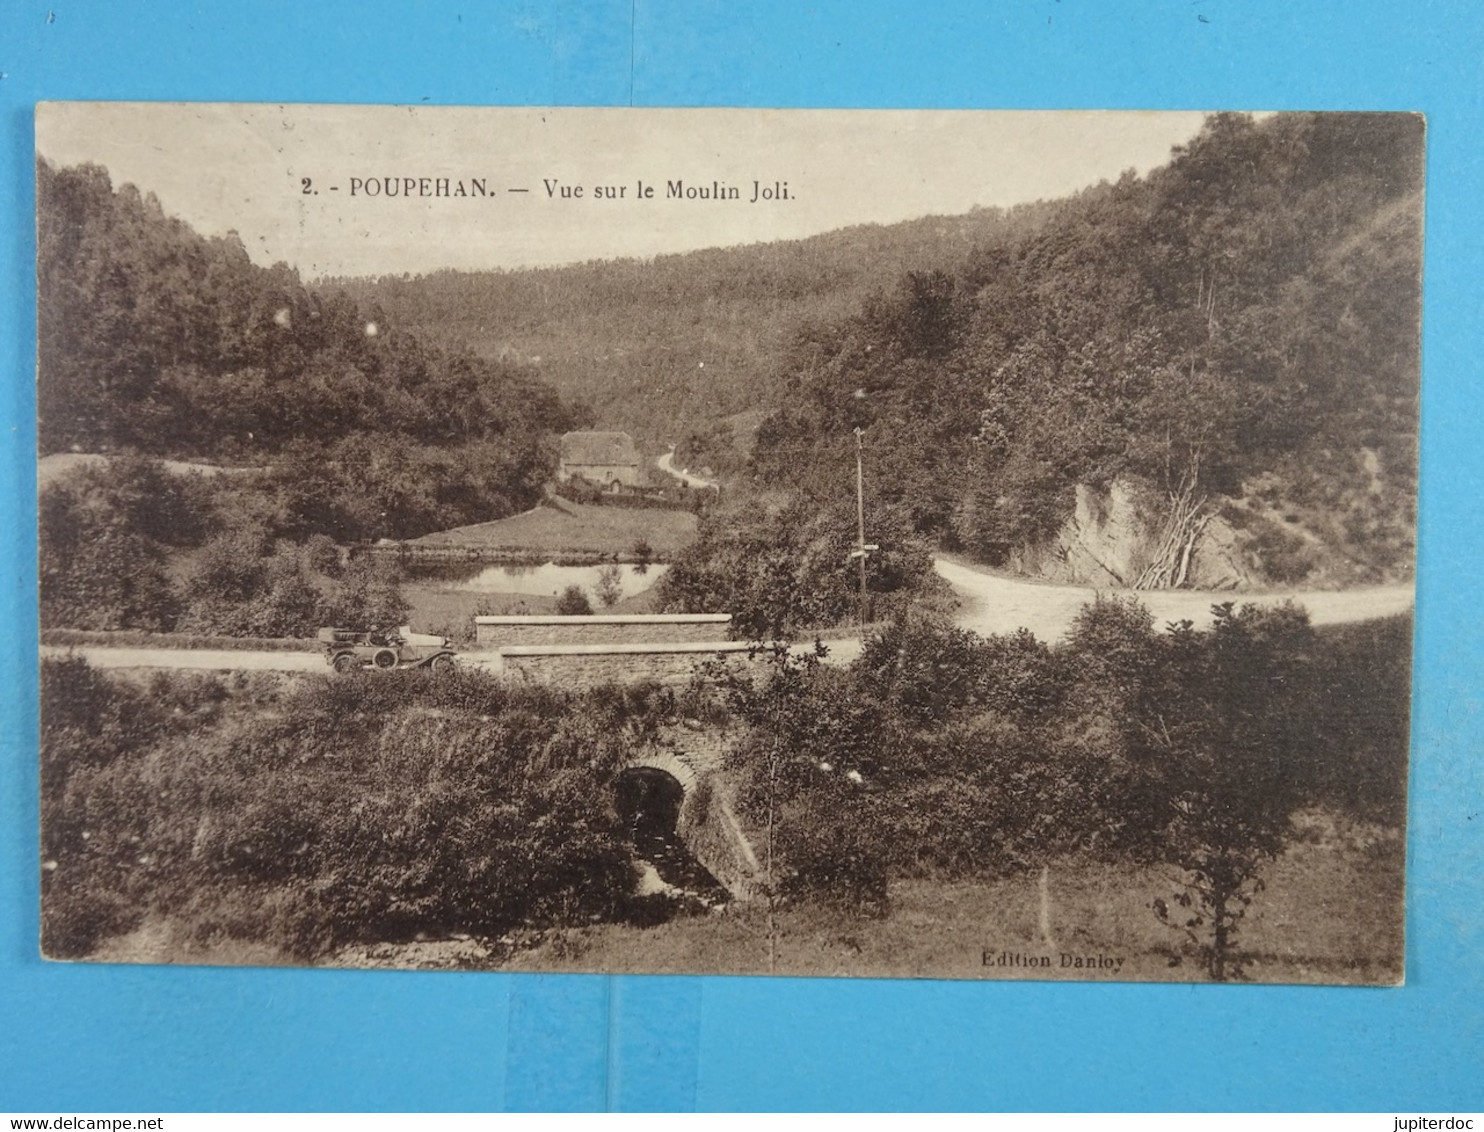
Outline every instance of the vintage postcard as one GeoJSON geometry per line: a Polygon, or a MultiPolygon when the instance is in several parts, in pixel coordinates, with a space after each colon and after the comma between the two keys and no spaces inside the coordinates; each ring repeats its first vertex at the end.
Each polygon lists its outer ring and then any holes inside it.
{"type": "Polygon", "coordinates": [[[50,103],[37,108],[42,952],[58,960],[494,970],[807,974],[945,978],[1396,984],[1404,975],[1404,853],[1416,516],[1424,120],[1399,113],[858,112],[50,103]]]}

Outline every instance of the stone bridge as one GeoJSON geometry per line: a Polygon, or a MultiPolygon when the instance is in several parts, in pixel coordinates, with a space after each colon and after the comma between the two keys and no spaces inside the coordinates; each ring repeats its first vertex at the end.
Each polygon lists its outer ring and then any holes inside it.
{"type": "Polygon", "coordinates": [[[654,742],[634,754],[619,774],[648,771],[667,775],[683,792],[675,831],[688,850],[736,899],[748,899],[756,893],[762,873],[758,855],[732,805],[731,786],[724,771],[724,755],[728,737],[725,733],[692,725],[681,725],[665,728],[654,742]]]}
{"type": "MultiPolygon", "coordinates": [[[[482,615],[475,618],[478,647],[486,652],[486,664],[510,681],[535,683],[575,691],[604,684],[651,681],[683,687],[703,671],[747,672],[752,668],[748,643],[726,639],[732,618],[728,613],[705,614],[563,615],[482,615]]],[[[666,727],[645,749],[635,754],[614,781],[617,788],[626,774],[660,775],[648,784],[629,783],[640,792],[651,787],[672,800],[680,793],[675,832],[695,859],[739,900],[757,892],[761,871],[757,855],[735,810],[723,760],[729,735],[695,722],[666,727]]]]}

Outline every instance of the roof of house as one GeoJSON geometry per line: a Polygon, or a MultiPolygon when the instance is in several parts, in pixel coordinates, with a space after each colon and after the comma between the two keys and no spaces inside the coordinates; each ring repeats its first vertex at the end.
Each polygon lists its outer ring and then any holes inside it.
{"type": "Polygon", "coordinates": [[[561,462],[568,465],[626,465],[637,466],[640,461],[632,438],[625,432],[593,431],[577,431],[564,434],[561,441],[561,462]]]}

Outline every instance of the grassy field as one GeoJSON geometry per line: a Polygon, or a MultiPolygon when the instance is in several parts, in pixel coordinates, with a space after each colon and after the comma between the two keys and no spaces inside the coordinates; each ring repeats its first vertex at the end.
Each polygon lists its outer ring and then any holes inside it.
{"type": "MultiPolygon", "coordinates": [[[[473,641],[474,618],[479,615],[542,615],[555,613],[556,598],[537,595],[484,593],[452,589],[434,582],[407,582],[400,589],[411,607],[408,620],[415,630],[447,636],[463,645],[473,641]]],[[[610,607],[603,607],[594,602],[595,611],[608,614],[638,614],[654,612],[658,604],[653,589],[629,596],[610,607]]]]}
{"type": "Polygon", "coordinates": [[[554,556],[566,551],[582,551],[616,554],[631,552],[638,541],[647,542],[655,559],[663,562],[677,553],[696,538],[697,518],[691,512],[656,509],[594,506],[548,496],[540,507],[502,520],[446,530],[411,540],[409,545],[479,547],[540,551],[554,556]]]}
{"type": "MultiPolygon", "coordinates": [[[[1045,937],[1041,930],[1042,905],[1039,873],[990,882],[906,880],[893,883],[888,915],[855,921],[815,907],[785,908],[778,918],[776,974],[893,977],[1202,981],[1207,977],[1192,946],[1158,921],[1150,907],[1156,898],[1168,900],[1176,887],[1172,877],[1157,869],[1067,862],[1048,869],[1045,937]]],[[[1297,821],[1289,849],[1267,869],[1267,885],[1243,924],[1238,946],[1250,957],[1246,977],[1259,983],[1399,983],[1403,959],[1403,844],[1397,832],[1339,823],[1325,814],[1309,813],[1297,821]]],[[[651,928],[604,924],[570,930],[511,957],[507,969],[649,973],[768,973],[765,913],[759,906],[734,906],[721,914],[676,919],[651,928]]]]}
{"type": "MultiPolygon", "coordinates": [[[[1192,946],[1156,920],[1150,905],[1174,891],[1173,877],[1158,869],[1065,861],[1049,868],[1043,906],[1040,874],[991,881],[902,880],[892,884],[887,915],[856,920],[813,904],[784,907],[777,916],[775,973],[786,975],[1121,981],[1202,981],[1207,977],[1192,946]]],[[[1337,821],[1323,812],[1309,812],[1297,818],[1289,849],[1267,869],[1266,886],[1242,926],[1239,948],[1248,956],[1247,977],[1256,983],[1399,983],[1403,968],[1403,844],[1397,831],[1337,821]]],[[[674,919],[651,927],[599,924],[496,941],[463,936],[347,948],[326,965],[579,972],[769,974],[767,916],[760,903],[674,919]]],[[[154,918],[132,933],[105,942],[91,958],[108,961],[219,964],[272,964],[292,961],[257,943],[229,939],[207,946],[186,943],[182,925],[154,918]]]]}

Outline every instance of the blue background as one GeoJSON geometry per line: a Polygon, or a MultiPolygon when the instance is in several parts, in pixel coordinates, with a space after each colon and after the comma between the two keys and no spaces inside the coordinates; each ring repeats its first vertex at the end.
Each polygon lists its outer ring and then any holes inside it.
{"type": "Polygon", "coordinates": [[[1484,878],[1478,585],[1484,456],[1479,442],[1479,365],[1484,23],[1478,4],[1251,0],[996,0],[937,4],[595,0],[521,4],[267,3],[138,5],[0,0],[0,463],[5,480],[0,570],[10,600],[0,662],[0,1110],[697,1108],[1484,1109],[1484,878]],[[33,103],[44,98],[473,104],[1422,110],[1429,118],[1420,585],[1409,860],[1407,987],[1397,990],[403,974],[45,965],[37,958],[34,489],[33,103]]]}

